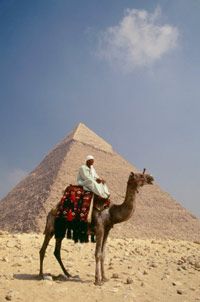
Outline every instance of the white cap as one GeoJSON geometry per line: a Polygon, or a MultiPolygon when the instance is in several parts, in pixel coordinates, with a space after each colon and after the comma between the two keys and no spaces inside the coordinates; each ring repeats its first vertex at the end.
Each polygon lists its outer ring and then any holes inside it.
{"type": "Polygon", "coordinates": [[[94,161],[94,157],[92,155],[88,155],[86,158],[86,162],[89,160],[93,159],[94,161]]]}

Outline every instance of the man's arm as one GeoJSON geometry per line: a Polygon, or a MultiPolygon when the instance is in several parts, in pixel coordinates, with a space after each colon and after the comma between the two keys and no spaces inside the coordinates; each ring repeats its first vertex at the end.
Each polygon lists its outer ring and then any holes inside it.
{"type": "Polygon", "coordinates": [[[80,171],[79,169],[79,174],[82,180],[84,181],[85,180],[89,180],[87,179],[93,180],[93,179],[90,173],[88,168],[84,166],[81,166],[80,171]]]}
{"type": "Polygon", "coordinates": [[[105,181],[105,180],[99,177],[98,174],[97,174],[95,169],[94,168],[93,166],[93,174],[97,183],[103,183],[104,185],[105,181]]]}

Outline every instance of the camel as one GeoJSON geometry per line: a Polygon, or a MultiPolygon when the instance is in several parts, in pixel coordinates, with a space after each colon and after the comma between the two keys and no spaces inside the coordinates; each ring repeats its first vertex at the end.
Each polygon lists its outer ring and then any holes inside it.
{"type": "MultiPolygon", "coordinates": [[[[133,214],[135,210],[136,206],[136,194],[138,193],[138,189],[144,185],[153,184],[154,178],[150,175],[145,173],[145,168],[143,173],[135,173],[131,172],[128,179],[126,193],[124,202],[118,205],[113,203],[107,208],[102,210],[97,206],[93,208],[92,217],[96,238],[95,258],[96,262],[95,275],[95,285],[102,285],[105,281],[109,281],[106,277],[104,267],[105,251],[106,243],[109,233],[111,229],[115,224],[123,222],[129,219],[133,214]]],[[[54,224],[55,220],[55,215],[50,211],[47,217],[47,221],[45,231],[45,236],[43,244],[40,250],[40,277],[43,277],[43,263],[45,252],[50,240],[53,236],[55,232],[54,224]]],[[[64,273],[67,278],[73,278],[65,268],[61,259],[60,251],[63,238],[56,238],[54,254],[64,273]]]]}

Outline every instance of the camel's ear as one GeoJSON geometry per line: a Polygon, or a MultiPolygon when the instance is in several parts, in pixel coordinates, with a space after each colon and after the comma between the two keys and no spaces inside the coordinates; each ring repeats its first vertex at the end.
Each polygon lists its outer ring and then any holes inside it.
{"type": "Polygon", "coordinates": [[[142,175],[143,174],[144,176],[146,169],[146,167],[145,169],[144,167],[142,175]]]}
{"type": "Polygon", "coordinates": [[[131,176],[134,176],[134,172],[131,172],[131,176]]]}

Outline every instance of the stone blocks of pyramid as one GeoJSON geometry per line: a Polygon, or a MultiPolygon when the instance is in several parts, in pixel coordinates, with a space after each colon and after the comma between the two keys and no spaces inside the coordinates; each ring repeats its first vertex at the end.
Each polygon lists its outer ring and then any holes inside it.
{"type": "MultiPolygon", "coordinates": [[[[129,163],[113,150],[112,146],[101,138],[88,128],[84,124],[80,123],[71,134],[70,134],[52,149],[35,169],[1,200],[0,205],[0,229],[17,232],[42,232],[45,226],[46,216],[49,210],[57,204],[61,197],[63,189],[69,184],[76,184],[76,176],[79,168],[85,161],[86,155],[91,154],[95,157],[95,167],[98,173],[106,180],[111,193],[111,201],[120,204],[124,199],[128,176],[131,171],[137,171],[136,167],[129,163]]],[[[137,196],[136,204],[136,211],[130,220],[115,226],[111,233],[111,236],[123,237],[152,238],[172,238],[190,240],[200,240],[200,220],[185,209],[168,194],[161,189],[157,183],[152,186],[146,186],[142,188],[137,196]]]]}

